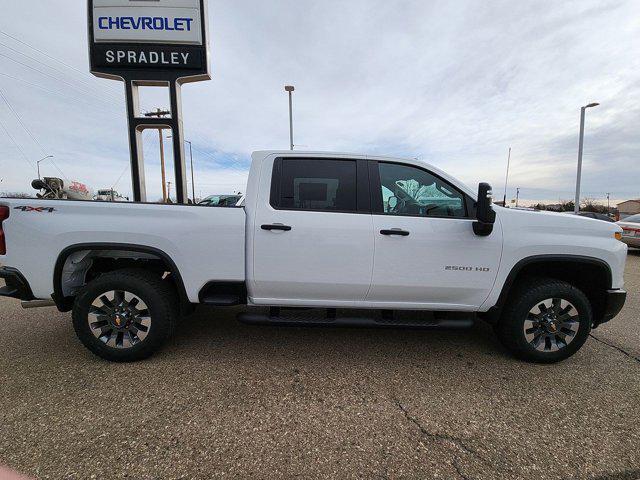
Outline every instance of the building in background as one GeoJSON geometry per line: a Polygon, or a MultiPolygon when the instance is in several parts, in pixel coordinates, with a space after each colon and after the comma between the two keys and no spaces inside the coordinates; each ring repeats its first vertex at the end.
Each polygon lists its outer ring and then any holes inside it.
{"type": "Polygon", "coordinates": [[[623,219],[631,215],[640,214],[640,199],[633,200],[629,200],[622,202],[617,205],[618,210],[620,219],[623,219]]]}

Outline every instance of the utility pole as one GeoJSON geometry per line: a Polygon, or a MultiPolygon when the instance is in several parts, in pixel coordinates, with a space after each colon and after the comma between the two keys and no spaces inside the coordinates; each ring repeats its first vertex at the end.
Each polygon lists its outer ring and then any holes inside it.
{"type": "Polygon", "coordinates": [[[609,192],[606,194],[607,198],[607,215],[611,214],[610,213],[610,194],[609,192]]]}
{"type": "MultiPolygon", "coordinates": [[[[168,194],[167,199],[170,200],[171,186],[171,182],[168,182],[168,194]]],[[[165,199],[165,203],[167,202],[165,199]]]]}
{"type": "MultiPolygon", "coordinates": [[[[160,128],[158,129],[159,139],[160,155],[161,169],[161,175],[163,198],[163,202],[166,203],[168,196],[165,184],[166,183],[165,162],[164,149],[164,145],[162,133],[162,129],[160,128]]],[[[162,118],[167,116],[171,114],[171,112],[157,108],[155,112],[148,112],[143,115],[146,117],[153,117],[162,118]]]]}
{"type": "Polygon", "coordinates": [[[577,216],[580,210],[580,192],[581,180],[582,166],[583,148],[584,138],[585,116],[585,112],[587,108],[595,107],[599,105],[599,103],[591,103],[581,108],[580,127],[579,140],[578,163],[577,171],[576,192],[574,206],[574,212],[577,216]]]}
{"type": "Polygon", "coordinates": [[[506,174],[505,185],[503,202],[503,206],[506,207],[507,188],[510,164],[511,151],[511,147],[509,147],[508,158],[507,169],[506,174]]]}
{"type": "Polygon", "coordinates": [[[516,203],[516,209],[518,206],[519,202],[519,198],[520,188],[517,188],[516,203]]]}
{"type": "Polygon", "coordinates": [[[293,117],[292,98],[292,94],[294,90],[295,92],[295,87],[290,85],[285,86],[285,91],[288,92],[289,100],[289,112],[290,134],[290,150],[293,151],[294,149],[293,126],[293,117]]]}

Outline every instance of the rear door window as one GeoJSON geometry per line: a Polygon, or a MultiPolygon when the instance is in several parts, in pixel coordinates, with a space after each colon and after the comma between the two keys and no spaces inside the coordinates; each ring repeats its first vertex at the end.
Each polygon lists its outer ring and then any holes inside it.
{"type": "Polygon", "coordinates": [[[271,200],[271,205],[276,209],[338,212],[357,213],[357,162],[353,160],[297,159],[284,158],[276,160],[273,176],[271,200]]]}

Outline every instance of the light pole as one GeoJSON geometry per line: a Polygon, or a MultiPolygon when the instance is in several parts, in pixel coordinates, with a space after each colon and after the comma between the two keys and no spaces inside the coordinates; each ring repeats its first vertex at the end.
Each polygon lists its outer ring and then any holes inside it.
{"type": "MultiPolygon", "coordinates": [[[[166,189],[165,155],[164,150],[163,133],[163,129],[159,127],[158,131],[159,139],[159,145],[161,168],[161,177],[163,198],[163,202],[166,203],[168,197],[166,189]]],[[[143,115],[146,117],[151,117],[162,118],[172,113],[168,110],[164,110],[157,108],[155,112],[148,112],[143,115]]]]}
{"type": "Polygon", "coordinates": [[[599,105],[599,103],[591,103],[581,108],[581,113],[580,128],[579,141],[578,162],[577,175],[576,188],[576,192],[574,206],[574,213],[578,215],[580,208],[580,190],[581,184],[582,162],[583,152],[584,134],[585,116],[585,112],[587,108],[595,107],[599,105]]]}
{"type": "Polygon", "coordinates": [[[290,134],[290,150],[294,150],[293,127],[293,121],[292,94],[294,90],[295,92],[295,87],[290,85],[285,86],[285,91],[288,92],[289,98],[289,112],[290,134]]]}
{"type": "Polygon", "coordinates": [[[516,201],[516,208],[518,207],[519,203],[519,198],[520,188],[517,188],[516,201]]]}
{"type": "MultiPolygon", "coordinates": [[[[195,192],[194,174],[193,159],[192,146],[192,142],[187,140],[184,140],[184,142],[189,144],[190,158],[190,163],[192,182],[192,195],[194,205],[196,203],[195,192]]],[[[166,138],[171,139],[173,138],[171,135],[166,138]]]]}
{"type": "Polygon", "coordinates": [[[51,158],[55,157],[53,155],[49,155],[37,161],[37,169],[38,177],[39,181],[41,179],[40,170],[40,163],[50,158],[51,158]]]}
{"type": "Polygon", "coordinates": [[[507,169],[506,173],[505,186],[503,202],[503,207],[507,208],[506,207],[506,200],[507,192],[508,180],[510,163],[511,151],[511,146],[509,149],[508,158],[507,169]]]}

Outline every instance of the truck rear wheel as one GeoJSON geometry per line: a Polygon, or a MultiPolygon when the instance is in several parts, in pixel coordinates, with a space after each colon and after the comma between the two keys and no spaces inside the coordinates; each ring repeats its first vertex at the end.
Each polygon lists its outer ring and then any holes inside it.
{"type": "Polygon", "coordinates": [[[177,302],[174,288],[155,274],[144,270],[134,269],[126,269],[107,273],[89,283],[76,298],[73,310],[73,325],[79,339],[91,352],[104,359],[115,362],[131,362],[148,358],[160,349],[172,332],[177,312],[176,306],[177,302]]]}
{"type": "Polygon", "coordinates": [[[582,291],[563,281],[552,279],[539,278],[530,280],[520,285],[511,296],[496,327],[496,332],[502,344],[516,356],[524,360],[539,363],[554,363],[568,358],[580,349],[589,336],[592,322],[592,310],[589,300],[582,291]]]}

